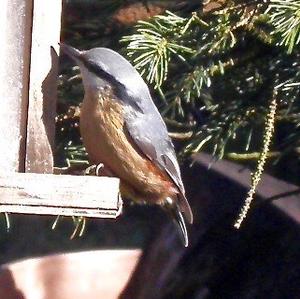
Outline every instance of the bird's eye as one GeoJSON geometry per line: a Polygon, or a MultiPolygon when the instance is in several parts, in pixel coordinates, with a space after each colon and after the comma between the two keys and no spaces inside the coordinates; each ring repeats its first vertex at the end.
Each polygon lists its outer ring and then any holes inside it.
{"type": "Polygon", "coordinates": [[[109,85],[105,85],[103,88],[105,93],[109,93],[111,89],[109,85]]]}

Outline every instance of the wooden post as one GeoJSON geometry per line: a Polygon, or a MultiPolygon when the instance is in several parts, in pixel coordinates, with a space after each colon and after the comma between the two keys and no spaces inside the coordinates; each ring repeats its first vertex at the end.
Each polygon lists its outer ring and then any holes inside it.
{"type": "Polygon", "coordinates": [[[81,176],[53,175],[53,152],[52,148],[54,141],[56,102],[56,86],[58,63],[58,43],[60,39],[60,32],[62,0],[43,1],[39,0],[2,0],[0,14],[0,58],[0,99],[1,103],[0,112],[0,134],[1,138],[0,155],[0,212],[80,216],[110,218],[116,218],[121,212],[122,202],[119,196],[119,179],[112,178],[81,176]],[[29,173],[16,173],[25,171],[29,173]]]}
{"type": "Polygon", "coordinates": [[[29,74],[31,38],[32,16],[32,1],[28,0],[2,0],[0,12],[0,81],[0,100],[1,104],[0,111],[0,134],[1,138],[0,153],[0,171],[4,173],[18,171],[24,171],[27,113],[29,74]]]}
{"type": "Polygon", "coordinates": [[[48,1],[34,0],[32,35],[29,100],[28,111],[28,121],[27,138],[25,171],[39,173],[53,173],[53,150],[55,127],[55,118],[57,89],[58,57],[56,53],[58,53],[60,37],[62,0],[54,0],[48,1]]]}

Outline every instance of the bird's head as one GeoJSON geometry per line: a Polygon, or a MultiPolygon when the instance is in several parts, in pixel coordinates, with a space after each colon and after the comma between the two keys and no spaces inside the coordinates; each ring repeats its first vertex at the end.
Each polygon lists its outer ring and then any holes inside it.
{"type": "Polygon", "coordinates": [[[126,59],[116,52],[107,48],[94,48],[86,51],[82,51],[65,44],[60,44],[62,51],[73,60],[75,61],[80,68],[85,89],[99,90],[108,88],[137,97],[145,97],[145,93],[149,93],[147,86],[139,74],[131,64],[126,59]]]}

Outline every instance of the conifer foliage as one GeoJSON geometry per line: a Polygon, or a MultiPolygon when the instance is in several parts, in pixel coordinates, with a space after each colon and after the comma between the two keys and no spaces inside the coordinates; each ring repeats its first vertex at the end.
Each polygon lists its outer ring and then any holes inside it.
{"type": "MultiPolygon", "coordinates": [[[[99,22],[99,15],[91,15],[81,28],[77,19],[76,26],[71,22],[67,35],[70,43],[76,46],[80,36],[82,48],[104,45],[123,52],[142,75],[152,89],[155,100],[179,149],[180,157],[185,158],[194,153],[205,151],[212,153],[218,160],[224,157],[245,162],[258,160],[257,171],[265,169],[265,159],[271,156],[275,162],[292,153],[297,166],[299,156],[300,118],[299,93],[300,83],[299,45],[300,39],[300,0],[241,1],[237,0],[223,1],[207,1],[143,1],[142,3],[133,1],[110,1],[105,7],[107,24],[99,22]],[[122,20],[123,24],[115,24],[109,20],[122,20]],[[89,40],[85,38],[83,31],[88,29],[89,40]],[[130,21],[126,24],[126,13],[130,21]],[[136,24],[131,21],[141,19],[136,24]]],[[[82,147],[67,138],[62,132],[68,131],[66,120],[74,124],[67,109],[63,109],[58,119],[58,138],[63,146],[67,145],[66,157],[75,160],[86,159],[82,147]]],[[[69,93],[75,98],[74,106],[78,106],[76,86],[80,83],[77,76],[78,69],[74,68],[73,74],[61,74],[61,90],[62,97],[69,93]]],[[[80,1],[70,1],[69,5],[81,3],[80,1]]],[[[254,181],[258,183],[260,175],[254,181]]]]}
{"type": "MultiPolygon", "coordinates": [[[[166,118],[181,128],[180,132],[190,131],[181,153],[188,154],[205,150],[211,151],[218,159],[226,156],[245,157],[252,151],[257,152],[257,167],[252,179],[252,183],[245,205],[235,226],[239,227],[248,210],[265,165],[276,128],[282,123],[289,123],[290,129],[285,137],[273,143],[275,148],[280,148],[279,156],[289,151],[298,151],[299,135],[299,106],[297,102],[299,95],[299,50],[297,46],[300,40],[300,1],[271,0],[270,2],[252,1],[230,1],[219,3],[218,9],[204,10],[192,13],[188,16],[182,17],[168,11],[162,16],[157,16],[146,22],[142,20],[135,28],[135,33],[123,38],[127,45],[127,54],[138,70],[144,75],[145,79],[157,89],[161,98],[161,110],[166,118]]],[[[207,0],[206,6],[213,3],[207,0]]]]}

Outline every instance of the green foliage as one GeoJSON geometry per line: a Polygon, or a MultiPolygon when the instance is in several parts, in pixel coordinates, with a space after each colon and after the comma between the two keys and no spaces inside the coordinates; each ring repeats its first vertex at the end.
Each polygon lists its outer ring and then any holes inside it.
{"type": "Polygon", "coordinates": [[[267,157],[271,156],[271,141],[278,159],[291,152],[299,154],[300,122],[299,92],[300,82],[299,73],[300,69],[298,44],[300,39],[300,1],[290,0],[286,1],[272,0],[267,4],[257,1],[229,1],[223,4],[217,9],[196,12],[184,17],[168,12],[163,16],[157,16],[147,22],[141,22],[136,26],[133,34],[122,39],[126,46],[128,56],[147,81],[160,91],[156,95],[162,99],[161,110],[175,136],[183,135],[186,140],[181,145],[181,154],[185,156],[202,150],[211,151],[217,159],[225,157],[238,158],[240,154],[260,152],[257,168],[253,175],[252,185],[249,191],[245,206],[242,211],[237,226],[241,223],[247,212],[264,168],[267,157]]]}
{"type": "Polygon", "coordinates": [[[268,8],[266,13],[270,15],[270,22],[274,27],[273,33],[276,37],[277,41],[276,42],[278,45],[287,47],[287,53],[292,53],[295,46],[299,44],[300,40],[300,1],[290,0],[271,0],[268,8]]]}
{"type": "MultiPolygon", "coordinates": [[[[253,156],[259,160],[249,194],[253,196],[263,170],[267,167],[266,159],[270,157],[273,161],[273,172],[295,183],[300,183],[300,177],[292,174],[299,172],[300,109],[299,104],[300,78],[299,26],[300,14],[300,0],[245,1],[233,0],[230,1],[206,1],[202,8],[191,5],[192,1],[183,1],[187,8],[182,10],[181,1],[165,1],[163,5],[168,9],[165,13],[140,22],[134,27],[121,26],[117,28],[111,28],[113,15],[123,5],[121,1],[113,1],[113,5],[103,5],[98,2],[104,15],[100,22],[98,16],[89,15],[84,21],[72,23],[67,32],[71,44],[83,49],[100,45],[107,46],[126,54],[128,58],[143,76],[152,88],[154,98],[170,130],[170,135],[174,137],[181,159],[201,150],[212,152],[217,160],[224,157],[241,161],[252,167],[253,156]],[[294,171],[282,172],[282,163],[291,155],[295,158],[294,171]],[[276,93],[276,113],[271,104],[276,93]],[[274,119],[270,117],[270,111],[274,111],[274,119]],[[272,119],[272,127],[268,125],[272,119]]],[[[62,100],[61,121],[58,126],[59,154],[65,153],[62,163],[74,163],[87,159],[78,135],[77,118],[63,118],[69,114],[62,100]]],[[[62,98],[69,99],[77,107],[82,98],[82,89],[78,76],[78,69],[69,67],[62,70],[60,89],[62,98]]],[[[148,5],[158,5],[156,1],[147,1],[148,5]]]]}
{"type": "Polygon", "coordinates": [[[152,22],[140,21],[136,28],[137,33],[123,38],[122,42],[129,42],[127,49],[127,54],[131,59],[135,67],[139,70],[141,74],[145,74],[147,81],[151,83],[155,83],[155,87],[160,87],[167,78],[168,66],[171,54],[175,55],[180,59],[185,60],[182,54],[191,54],[194,52],[188,47],[183,45],[180,40],[181,32],[186,29],[187,25],[186,19],[179,17],[168,11],[166,16],[158,16],[154,17],[152,22]]]}
{"type": "MultiPolygon", "coordinates": [[[[298,53],[295,49],[294,56],[288,56],[277,47],[278,42],[273,35],[280,29],[289,44],[289,49],[294,48],[299,38],[286,38],[292,16],[288,17],[299,5],[298,1],[288,1],[294,6],[288,7],[279,1],[271,1],[269,8],[264,4],[229,1],[227,5],[207,13],[193,13],[185,17],[169,12],[162,16],[157,16],[147,22],[139,22],[133,34],[122,39],[126,46],[128,56],[147,81],[160,91],[156,94],[162,100],[161,111],[169,123],[177,124],[170,128],[177,133],[193,132],[182,148],[181,154],[189,154],[204,148],[213,152],[218,158],[222,158],[226,153],[237,150],[241,152],[259,149],[259,138],[262,138],[261,128],[264,124],[264,116],[269,109],[269,100],[275,88],[279,93],[279,107],[276,117],[282,121],[290,120],[292,130],[296,129],[297,121],[288,117],[299,114],[299,107],[293,104],[299,93],[298,53]],[[278,15],[290,22],[283,22],[285,27],[278,27],[278,15]],[[290,42],[294,42],[292,48],[290,42]]],[[[293,24],[296,24],[297,17],[293,17],[293,24]]],[[[293,30],[299,31],[294,25],[293,30]]]]}

